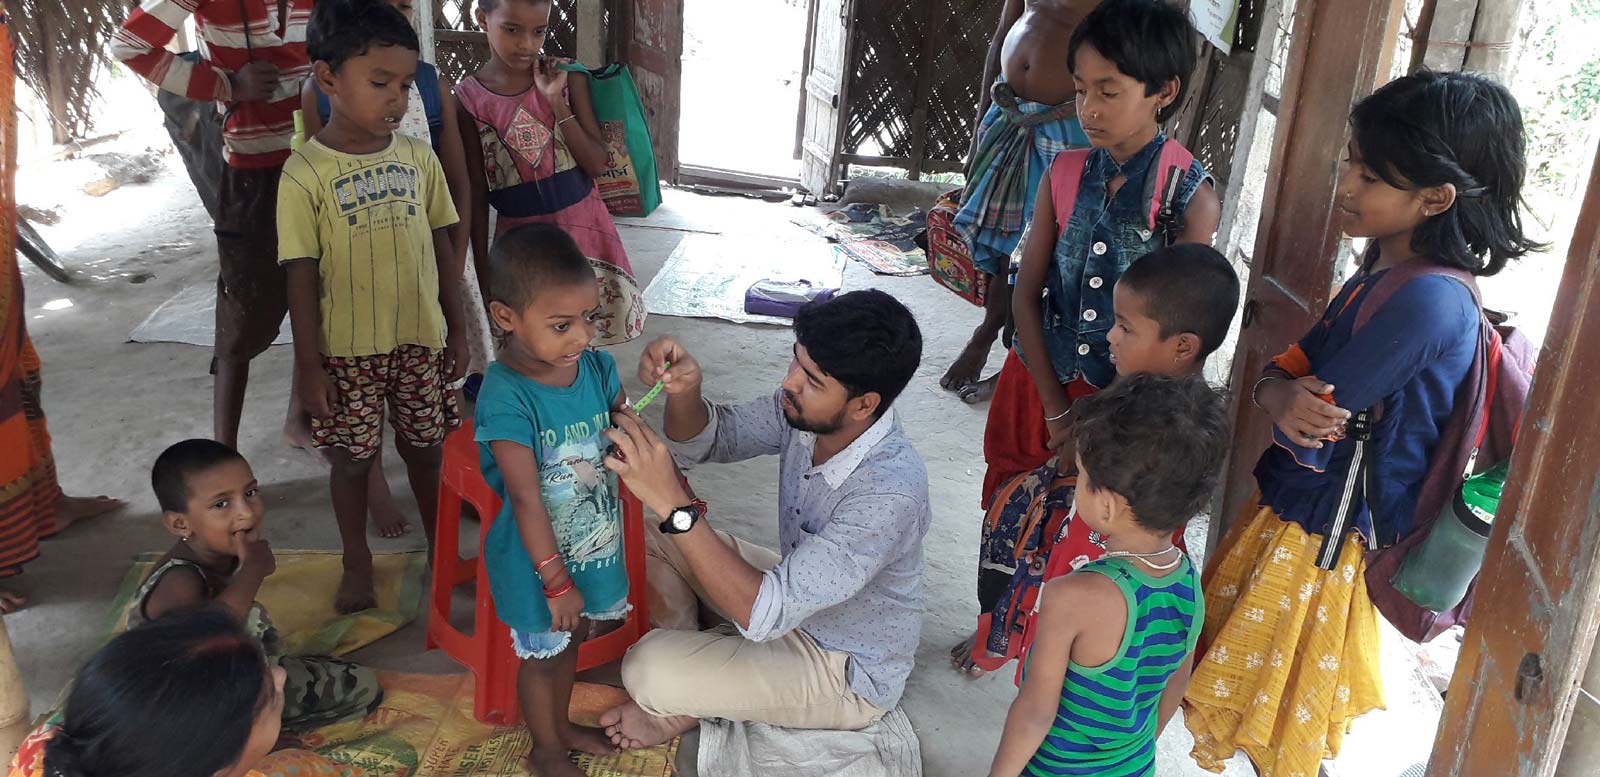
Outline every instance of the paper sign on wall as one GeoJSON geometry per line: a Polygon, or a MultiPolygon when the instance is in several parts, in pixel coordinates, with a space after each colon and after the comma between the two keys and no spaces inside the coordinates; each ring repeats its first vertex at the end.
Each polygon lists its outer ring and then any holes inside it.
{"type": "Polygon", "coordinates": [[[1206,39],[1226,55],[1231,53],[1236,23],[1238,0],[1191,0],[1189,6],[1196,26],[1206,39]]]}

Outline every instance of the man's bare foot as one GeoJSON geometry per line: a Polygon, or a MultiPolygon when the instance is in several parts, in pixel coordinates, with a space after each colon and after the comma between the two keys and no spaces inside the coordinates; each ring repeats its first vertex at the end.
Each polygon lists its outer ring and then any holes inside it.
{"type": "Polygon", "coordinates": [[[406,516],[396,505],[381,466],[374,466],[369,470],[368,481],[368,509],[370,520],[379,535],[386,538],[397,538],[407,535],[411,528],[406,516]]]}
{"type": "Polygon", "coordinates": [[[958,392],[968,385],[977,381],[985,364],[994,341],[994,337],[984,338],[975,333],[942,378],[939,385],[947,390],[958,392]]]}
{"type": "Polygon", "coordinates": [[[563,743],[570,749],[597,756],[611,755],[617,753],[618,749],[601,728],[569,724],[567,728],[563,733],[563,743]]]}
{"type": "Polygon", "coordinates": [[[526,758],[531,773],[542,777],[586,777],[585,772],[575,764],[568,750],[549,750],[535,747],[526,758]]]}
{"type": "Polygon", "coordinates": [[[642,749],[662,744],[694,728],[700,722],[696,718],[689,716],[658,717],[646,712],[632,700],[603,714],[599,721],[614,744],[624,750],[642,749]]]}
{"type": "Polygon", "coordinates": [[[998,378],[998,374],[976,382],[967,384],[959,390],[959,395],[965,404],[974,405],[981,404],[989,401],[994,395],[998,378]]]}
{"type": "Polygon", "coordinates": [[[973,635],[959,642],[950,649],[951,663],[956,669],[971,678],[978,678],[984,676],[985,671],[975,665],[972,654],[972,646],[978,634],[974,633],[973,635]]]}
{"type": "Polygon", "coordinates": [[[373,570],[370,564],[363,569],[345,566],[335,598],[334,607],[341,614],[349,614],[377,607],[375,592],[373,570]]]}
{"type": "Polygon", "coordinates": [[[26,606],[27,600],[25,596],[21,594],[10,590],[0,589],[0,615],[7,615],[15,612],[26,606]]]}
{"type": "Polygon", "coordinates": [[[80,521],[116,512],[127,506],[125,501],[107,496],[85,497],[68,496],[63,493],[56,501],[56,525],[54,534],[64,531],[80,521]]]}

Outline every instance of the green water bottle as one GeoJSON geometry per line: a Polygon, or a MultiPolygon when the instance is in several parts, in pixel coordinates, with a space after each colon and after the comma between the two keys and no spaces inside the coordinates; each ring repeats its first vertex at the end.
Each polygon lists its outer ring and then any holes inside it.
{"type": "Polygon", "coordinates": [[[306,143],[306,136],[304,116],[302,110],[295,110],[293,114],[294,130],[291,140],[291,150],[298,150],[306,143]]]}
{"type": "Polygon", "coordinates": [[[1509,460],[1481,474],[1467,479],[1434,523],[1427,537],[1406,555],[1392,581],[1396,589],[1416,604],[1435,612],[1446,611],[1460,603],[1481,566],[1509,467],[1509,460]]]}

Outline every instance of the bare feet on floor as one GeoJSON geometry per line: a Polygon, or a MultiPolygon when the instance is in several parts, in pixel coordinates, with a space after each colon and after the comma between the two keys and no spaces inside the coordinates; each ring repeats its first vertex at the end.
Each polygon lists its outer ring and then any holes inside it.
{"type": "Polygon", "coordinates": [[[370,565],[363,569],[345,566],[336,595],[334,604],[335,610],[341,614],[349,614],[377,607],[375,592],[373,571],[370,565]]]}
{"type": "Polygon", "coordinates": [[[947,390],[959,392],[970,384],[977,382],[986,363],[993,340],[975,336],[965,347],[940,381],[940,385],[947,390]]]}
{"type": "Polygon", "coordinates": [[[123,509],[126,505],[125,501],[106,496],[86,497],[75,497],[63,494],[56,500],[56,521],[55,534],[64,531],[80,521],[108,514],[123,509]]]}
{"type": "Polygon", "coordinates": [[[411,529],[408,519],[395,503],[389,488],[388,483],[380,466],[372,466],[368,476],[368,512],[371,523],[379,535],[385,538],[397,538],[407,535],[411,529]]]}
{"type": "Polygon", "coordinates": [[[575,764],[568,750],[550,750],[538,748],[534,748],[530,753],[527,760],[531,773],[543,777],[586,777],[585,772],[575,764]]]}
{"type": "Polygon", "coordinates": [[[601,728],[569,724],[563,735],[563,742],[569,749],[597,756],[611,755],[618,752],[618,748],[601,728]]]}
{"type": "Polygon", "coordinates": [[[0,589],[0,615],[5,615],[13,613],[25,607],[27,603],[26,597],[19,593],[10,590],[0,589]]]}
{"type": "Polygon", "coordinates": [[[950,651],[952,666],[970,678],[978,678],[984,676],[985,671],[974,664],[972,653],[972,647],[977,635],[975,633],[954,645],[950,651]]]}
{"type": "Polygon", "coordinates": [[[959,389],[958,393],[964,403],[971,405],[987,403],[994,395],[999,374],[968,384],[959,389]]]}
{"type": "Polygon", "coordinates": [[[688,731],[698,725],[698,719],[688,716],[657,717],[646,712],[632,700],[603,714],[599,721],[614,744],[624,750],[640,749],[656,746],[688,731]]]}

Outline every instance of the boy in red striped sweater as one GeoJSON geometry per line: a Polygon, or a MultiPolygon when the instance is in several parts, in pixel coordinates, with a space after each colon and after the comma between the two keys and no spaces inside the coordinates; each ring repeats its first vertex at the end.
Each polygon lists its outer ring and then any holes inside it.
{"type": "Polygon", "coordinates": [[[224,168],[215,223],[220,264],[214,356],[214,439],[236,448],[250,361],[272,344],[287,312],[285,279],[277,263],[276,205],[278,183],[293,132],[293,113],[299,106],[300,84],[311,70],[304,40],[314,0],[144,0],[113,38],[112,51],[118,60],[162,89],[200,101],[215,101],[224,116],[224,168]],[[193,16],[206,56],[194,63],[164,49],[186,19],[193,16]]]}

